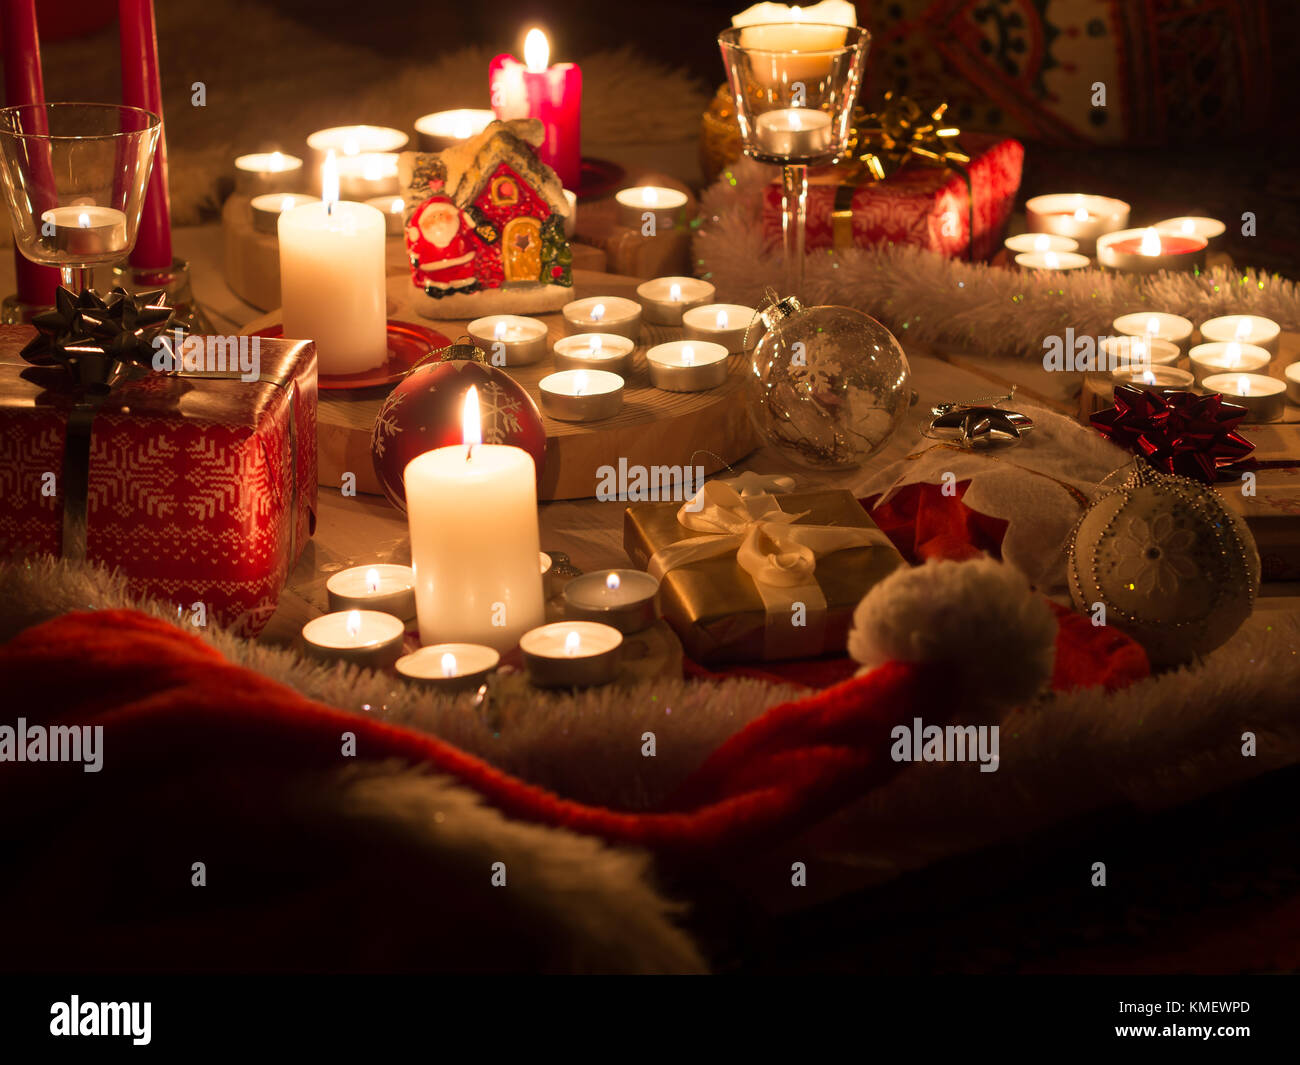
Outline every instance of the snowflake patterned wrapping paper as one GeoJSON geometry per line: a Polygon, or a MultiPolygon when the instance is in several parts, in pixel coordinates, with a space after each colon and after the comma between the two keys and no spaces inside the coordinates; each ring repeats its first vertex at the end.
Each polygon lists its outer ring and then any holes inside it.
{"type": "MultiPolygon", "coordinates": [[[[286,578],[314,530],[317,500],[316,439],[317,373],[313,343],[258,338],[259,377],[248,381],[229,376],[154,373],[118,386],[96,412],[91,429],[86,511],[86,559],[121,569],[138,592],[188,612],[201,602],[207,617],[246,637],[258,634],[273,613],[286,578]]],[[[63,554],[64,484],[63,464],[68,418],[76,403],[61,369],[30,366],[19,354],[35,330],[0,326],[0,558],[63,554]]]]}
{"type": "MultiPolygon", "coordinates": [[[[932,250],[951,257],[965,257],[971,244],[975,259],[987,259],[997,252],[1020,185],[1024,148],[1018,141],[985,135],[963,134],[960,142],[971,158],[968,170],[973,192],[974,239],[970,235],[971,209],[965,178],[954,170],[909,163],[886,181],[865,183],[852,191],[851,211],[852,246],[863,247],[892,243],[932,250]]],[[[836,246],[834,216],[841,172],[835,166],[809,170],[806,245],[808,251],[836,246]]],[[[765,189],[763,213],[764,232],[770,244],[781,243],[781,189],[779,181],[765,189]]]]}

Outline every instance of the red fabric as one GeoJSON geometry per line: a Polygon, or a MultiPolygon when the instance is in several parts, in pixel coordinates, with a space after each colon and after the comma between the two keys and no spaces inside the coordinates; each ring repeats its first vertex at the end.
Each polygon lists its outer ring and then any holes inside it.
{"type": "Polygon", "coordinates": [[[31,724],[103,725],[105,764],[112,763],[113,775],[45,772],[45,763],[0,762],[0,809],[45,809],[70,799],[80,789],[148,775],[154,767],[225,762],[237,756],[245,773],[282,774],[294,768],[335,768],[348,763],[341,756],[342,732],[354,732],[359,759],[400,759],[454,776],[508,815],[685,856],[711,855],[760,843],[765,846],[816,821],[889,779],[903,766],[888,757],[890,730],[918,715],[938,724],[956,704],[936,671],[894,663],[806,698],[774,707],[724,742],[687,781],[663,810],[640,814],[572,802],[509,775],[441,740],[319,704],[253,672],[230,664],[208,645],[170,625],[130,610],[68,614],[30,629],[0,649],[0,686],[31,724]]]}

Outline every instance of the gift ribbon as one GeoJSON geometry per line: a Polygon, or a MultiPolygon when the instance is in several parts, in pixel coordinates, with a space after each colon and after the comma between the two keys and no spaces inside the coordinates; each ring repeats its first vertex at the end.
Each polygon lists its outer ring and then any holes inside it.
{"type": "Polygon", "coordinates": [[[676,568],[735,553],[737,561],[753,580],[765,610],[765,656],[772,658],[811,657],[823,653],[827,601],[814,576],[818,556],[856,547],[891,546],[887,537],[876,528],[796,524],[807,512],[795,514],[782,511],[777,498],[769,494],[742,496],[731,486],[719,481],[710,481],[677,511],[677,521],[685,528],[704,534],[681,540],[657,550],[648,561],[647,571],[659,580],[676,568]],[[796,603],[804,606],[804,625],[792,625],[796,603]]]}

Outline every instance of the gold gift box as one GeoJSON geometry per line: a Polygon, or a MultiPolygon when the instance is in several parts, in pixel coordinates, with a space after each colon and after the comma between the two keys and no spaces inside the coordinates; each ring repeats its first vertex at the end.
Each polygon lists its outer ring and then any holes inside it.
{"type": "MultiPolygon", "coordinates": [[[[766,611],[753,580],[731,553],[673,569],[662,578],[659,598],[663,614],[676,631],[690,657],[705,665],[806,657],[801,649],[770,653],[766,645],[766,611]]],[[[819,653],[844,653],[853,611],[867,591],[901,564],[903,559],[891,545],[850,548],[817,557],[815,578],[827,602],[823,639],[819,653]]],[[[703,534],[686,529],[676,520],[680,502],[634,504],[624,511],[624,548],[634,565],[645,570],[653,553],[671,544],[703,534]]],[[[849,490],[822,490],[776,495],[780,509],[792,513],[808,512],[797,523],[874,529],[874,523],[849,490]]]]}

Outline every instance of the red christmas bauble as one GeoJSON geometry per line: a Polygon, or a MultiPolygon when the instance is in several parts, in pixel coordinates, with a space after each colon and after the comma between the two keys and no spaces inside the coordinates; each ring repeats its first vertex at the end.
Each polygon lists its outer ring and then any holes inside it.
{"type": "Polygon", "coordinates": [[[390,502],[405,512],[404,468],[412,459],[426,451],[463,442],[462,414],[465,396],[470,386],[477,388],[483,443],[513,445],[532,455],[540,482],[545,455],[546,438],[540,413],[531,396],[504,371],[480,359],[483,350],[467,345],[453,345],[418,364],[407,373],[384,401],[372,431],[371,446],[374,468],[390,502]]]}

